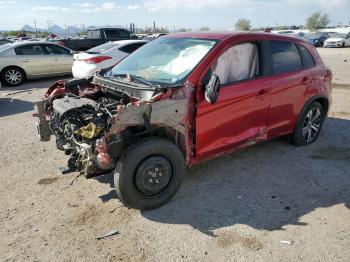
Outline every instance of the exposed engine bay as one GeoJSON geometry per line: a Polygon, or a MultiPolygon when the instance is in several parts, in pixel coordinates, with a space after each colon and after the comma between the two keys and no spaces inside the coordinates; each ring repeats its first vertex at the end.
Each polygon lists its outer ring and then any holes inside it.
{"type": "Polygon", "coordinates": [[[44,141],[49,140],[51,135],[55,135],[57,148],[65,152],[69,157],[67,166],[71,169],[84,173],[87,177],[113,170],[118,159],[127,146],[140,137],[155,134],[170,137],[184,149],[185,120],[187,112],[187,100],[185,95],[172,89],[157,90],[147,89],[143,86],[137,91],[137,85],[112,84],[99,77],[100,83],[83,81],[59,82],[50,87],[44,100],[35,103],[37,110],[36,116],[40,118],[37,127],[40,138],[44,141]],[[142,93],[141,97],[134,97],[139,94],[140,89],[142,93]]]}

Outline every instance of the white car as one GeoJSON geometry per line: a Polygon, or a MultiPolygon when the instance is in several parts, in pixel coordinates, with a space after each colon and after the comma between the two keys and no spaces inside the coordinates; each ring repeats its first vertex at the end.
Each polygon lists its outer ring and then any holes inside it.
{"type": "Polygon", "coordinates": [[[350,46],[350,33],[346,34],[337,33],[330,36],[324,43],[324,47],[343,47],[350,46]]]}
{"type": "Polygon", "coordinates": [[[114,66],[121,60],[148,42],[144,40],[121,40],[119,41],[109,42],[96,47],[90,49],[84,52],[81,52],[74,54],[74,62],[72,67],[72,71],[74,78],[86,78],[92,76],[96,72],[102,69],[108,68],[114,66]]]}

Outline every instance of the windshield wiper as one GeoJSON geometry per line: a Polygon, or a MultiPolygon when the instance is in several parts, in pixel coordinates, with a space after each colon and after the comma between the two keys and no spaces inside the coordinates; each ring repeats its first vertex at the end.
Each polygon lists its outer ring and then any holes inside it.
{"type": "Polygon", "coordinates": [[[154,85],[149,81],[143,78],[142,77],[127,73],[128,74],[117,74],[112,76],[115,77],[119,77],[123,76],[124,77],[140,83],[148,86],[152,88],[156,88],[157,86],[154,85]]]}

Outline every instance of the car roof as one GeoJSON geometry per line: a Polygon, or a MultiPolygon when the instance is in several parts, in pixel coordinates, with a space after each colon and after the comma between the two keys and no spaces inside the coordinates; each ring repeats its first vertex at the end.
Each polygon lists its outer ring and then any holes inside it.
{"type": "Polygon", "coordinates": [[[123,45],[135,43],[146,43],[150,41],[144,40],[138,40],[134,39],[136,40],[125,40],[113,41],[112,43],[114,44],[123,45]]]}
{"type": "Polygon", "coordinates": [[[171,34],[163,37],[182,38],[194,38],[205,39],[222,40],[226,38],[236,37],[239,38],[239,37],[248,35],[254,37],[252,38],[269,40],[284,41],[288,41],[297,43],[302,42],[306,42],[301,39],[281,34],[277,34],[261,32],[248,32],[228,31],[202,31],[198,32],[188,32],[171,34]]]}
{"type": "Polygon", "coordinates": [[[122,27],[99,27],[95,28],[89,29],[87,31],[102,30],[113,29],[118,30],[122,30],[129,31],[129,30],[122,27]]]}
{"type": "Polygon", "coordinates": [[[57,43],[53,42],[41,41],[21,41],[19,42],[15,42],[11,43],[11,47],[14,48],[21,46],[32,44],[49,44],[54,45],[70,50],[69,48],[62,46],[57,43]]]}
{"type": "Polygon", "coordinates": [[[18,41],[20,42],[16,42],[12,43],[12,46],[18,46],[32,44],[52,44],[60,46],[58,44],[53,42],[39,41],[18,41]]]}

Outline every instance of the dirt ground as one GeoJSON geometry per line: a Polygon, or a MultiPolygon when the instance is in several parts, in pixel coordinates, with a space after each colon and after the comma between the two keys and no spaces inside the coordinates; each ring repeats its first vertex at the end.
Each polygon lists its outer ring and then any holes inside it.
{"type": "Polygon", "coordinates": [[[40,98],[51,80],[32,81],[18,88],[0,90],[0,125],[1,131],[0,150],[0,261],[223,261],[350,261],[350,83],[349,78],[350,68],[350,49],[320,49],[319,51],[334,72],[336,82],[340,84],[334,90],[334,99],[331,113],[317,142],[307,147],[297,148],[286,143],[281,139],[261,144],[211,161],[190,169],[181,189],[170,203],[154,211],[142,212],[126,208],[119,202],[113,190],[112,174],[92,179],[78,178],[76,173],[65,175],[59,174],[58,167],[66,164],[66,157],[56,149],[53,141],[45,143],[38,141],[32,116],[32,102],[40,98]],[[101,240],[95,238],[115,229],[120,233],[101,240]]]}

